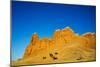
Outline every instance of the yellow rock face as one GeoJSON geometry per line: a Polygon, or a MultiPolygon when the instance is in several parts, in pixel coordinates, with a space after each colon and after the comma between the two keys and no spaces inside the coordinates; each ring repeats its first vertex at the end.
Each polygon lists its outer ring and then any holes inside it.
{"type": "Polygon", "coordinates": [[[95,52],[96,48],[96,37],[95,33],[86,33],[82,35],[78,35],[74,33],[74,31],[70,28],[68,27],[62,30],[56,30],[54,33],[53,37],[51,38],[45,38],[39,39],[38,35],[36,34],[38,33],[34,33],[32,36],[31,40],[29,44],[25,50],[25,52],[22,58],[23,59],[18,60],[14,62],[12,62],[12,65],[16,65],[14,66],[20,65],[24,65],[39,64],[55,63],[71,62],[89,61],[93,61],[97,59],[95,57],[96,50],[95,52]]]}

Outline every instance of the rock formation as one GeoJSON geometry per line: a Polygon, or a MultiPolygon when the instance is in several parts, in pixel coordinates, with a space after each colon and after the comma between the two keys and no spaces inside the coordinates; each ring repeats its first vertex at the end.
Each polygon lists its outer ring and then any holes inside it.
{"type": "Polygon", "coordinates": [[[36,33],[33,34],[30,42],[28,46],[26,47],[25,52],[21,60],[20,61],[16,61],[11,64],[14,65],[23,65],[38,64],[54,63],[70,62],[88,61],[92,61],[95,60],[95,56],[96,44],[96,37],[95,33],[86,33],[82,35],[78,35],[74,33],[74,32],[71,28],[67,27],[68,28],[65,28],[61,30],[59,29],[55,31],[52,37],[53,38],[45,38],[39,39],[38,34],[36,33]]]}

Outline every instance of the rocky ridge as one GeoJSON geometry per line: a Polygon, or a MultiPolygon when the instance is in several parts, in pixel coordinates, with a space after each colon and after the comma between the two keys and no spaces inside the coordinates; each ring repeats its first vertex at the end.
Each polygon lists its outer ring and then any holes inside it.
{"type": "Polygon", "coordinates": [[[59,29],[55,31],[52,37],[53,38],[47,38],[45,37],[41,39],[39,39],[39,37],[37,33],[34,33],[31,38],[31,40],[29,44],[26,48],[23,56],[21,60],[19,61],[17,61],[11,64],[16,65],[23,65],[38,64],[54,63],[68,62],[72,62],[85,61],[90,61],[95,60],[95,56],[96,44],[96,37],[95,33],[93,33],[89,32],[82,35],[78,35],[69,27],[67,27],[61,30],[59,29]]]}

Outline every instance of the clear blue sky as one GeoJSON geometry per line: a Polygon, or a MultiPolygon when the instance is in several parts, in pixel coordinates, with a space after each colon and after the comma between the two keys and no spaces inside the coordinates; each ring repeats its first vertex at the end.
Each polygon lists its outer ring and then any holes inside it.
{"type": "Polygon", "coordinates": [[[37,32],[40,38],[45,37],[51,37],[53,33],[56,29],[62,29],[68,26],[69,26],[77,33],[82,34],[86,32],[95,32],[95,27],[96,21],[95,16],[96,18],[95,14],[96,10],[95,12],[96,7],[94,6],[90,6],[74,5],[57,4],[44,3],[32,2],[23,2],[13,1],[12,4],[12,16],[11,14],[12,18],[12,45],[11,50],[12,50],[11,52],[13,61],[15,59],[21,58],[20,57],[22,56],[27,45],[29,44],[30,40],[31,37],[34,32],[37,32]]]}

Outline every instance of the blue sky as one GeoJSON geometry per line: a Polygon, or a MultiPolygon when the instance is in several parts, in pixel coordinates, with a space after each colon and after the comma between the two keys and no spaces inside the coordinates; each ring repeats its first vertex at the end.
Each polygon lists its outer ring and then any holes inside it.
{"type": "Polygon", "coordinates": [[[40,38],[47,37],[51,37],[53,33],[56,29],[62,29],[68,26],[72,28],[76,33],[82,34],[88,32],[95,32],[95,27],[96,21],[95,16],[96,18],[95,14],[96,10],[95,12],[96,7],[94,6],[89,6],[75,5],[59,4],[42,3],[36,2],[25,2],[13,1],[12,4],[12,16],[11,14],[12,18],[12,45],[11,49],[12,55],[12,59],[14,60],[19,58],[22,57],[22,56],[27,45],[29,44],[30,40],[31,37],[34,32],[37,32],[40,38]]]}

